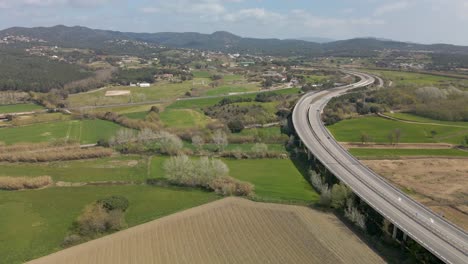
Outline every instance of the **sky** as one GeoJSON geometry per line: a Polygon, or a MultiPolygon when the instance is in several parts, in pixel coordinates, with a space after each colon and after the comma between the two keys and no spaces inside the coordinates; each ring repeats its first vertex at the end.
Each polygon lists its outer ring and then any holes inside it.
{"type": "Polygon", "coordinates": [[[128,0],[0,0],[0,29],[16,26],[28,27],[62,25],[73,26],[78,25],[98,29],[104,29],[133,32],[194,32],[209,33],[222,30],[246,37],[267,38],[289,38],[320,37],[338,40],[359,37],[374,37],[422,43],[448,43],[468,46],[468,0],[286,0],[128,0]]]}

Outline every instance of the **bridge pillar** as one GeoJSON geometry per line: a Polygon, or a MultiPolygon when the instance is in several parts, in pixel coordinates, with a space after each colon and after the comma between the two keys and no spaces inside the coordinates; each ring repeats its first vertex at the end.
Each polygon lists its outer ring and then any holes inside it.
{"type": "Polygon", "coordinates": [[[398,228],[394,225],[393,227],[392,238],[395,239],[396,239],[398,228]]]}

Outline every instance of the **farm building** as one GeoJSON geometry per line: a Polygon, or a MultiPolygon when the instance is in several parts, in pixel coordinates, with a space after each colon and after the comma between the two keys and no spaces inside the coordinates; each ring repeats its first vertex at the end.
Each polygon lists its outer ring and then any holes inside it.
{"type": "Polygon", "coordinates": [[[150,87],[150,83],[144,82],[140,83],[138,83],[138,86],[141,87],[150,87]]]}

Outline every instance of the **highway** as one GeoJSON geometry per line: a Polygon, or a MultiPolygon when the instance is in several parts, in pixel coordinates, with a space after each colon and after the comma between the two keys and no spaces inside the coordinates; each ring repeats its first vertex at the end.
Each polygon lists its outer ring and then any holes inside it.
{"type": "Polygon", "coordinates": [[[416,241],[446,263],[468,263],[468,236],[466,232],[447,221],[416,201],[409,197],[391,184],[361,163],[350,154],[340,145],[336,141],[326,128],[321,120],[321,114],[329,100],[353,89],[370,85],[375,82],[375,78],[368,74],[351,71],[344,72],[361,78],[359,82],[349,85],[318,92],[312,92],[305,95],[299,100],[294,109],[292,118],[295,130],[301,141],[310,152],[332,173],[352,189],[354,193],[410,237],[416,241]]]}

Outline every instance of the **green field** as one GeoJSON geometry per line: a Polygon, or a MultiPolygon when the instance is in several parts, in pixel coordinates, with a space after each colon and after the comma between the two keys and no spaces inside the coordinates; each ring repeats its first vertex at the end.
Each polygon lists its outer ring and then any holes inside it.
{"type": "Polygon", "coordinates": [[[133,105],[125,106],[105,107],[88,110],[91,112],[114,112],[120,114],[129,114],[139,112],[149,112],[152,106],[157,106],[161,107],[161,105],[159,104],[147,104],[143,105],[133,105]]]}
{"type": "Polygon", "coordinates": [[[146,186],[108,186],[106,187],[83,187],[51,188],[40,190],[32,190],[17,192],[0,191],[0,241],[0,263],[21,263],[60,250],[60,244],[74,221],[86,205],[102,198],[113,195],[122,195],[128,198],[130,202],[130,206],[126,215],[126,221],[130,227],[170,214],[215,200],[219,198],[216,194],[193,189],[171,188],[162,188],[146,186]]]}
{"type": "Polygon", "coordinates": [[[117,130],[121,128],[120,126],[111,122],[100,120],[74,120],[70,121],[66,121],[49,123],[43,123],[25,126],[4,128],[0,128],[0,140],[7,144],[12,144],[20,142],[45,142],[54,139],[67,138],[76,140],[83,144],[90,144],[95,143],[102,138],[109,138],[114,135],[117,130]]]}
{"type": "Polygon", "coordinates": [[[186,81],[181,83],[171,83],[163,82],[155,84],[153,86],[145,88],[139,87],[117,86],[108,87],[105,89],[87,93],[74,94],[69,96],[68,101],[71,107],[89,106],[93,106],[115,104],[121,104],[142,102],[151,101],[175,99],[184,96],[186,92],[190,91],[193,85],[192,81],[186,81]],[[119,90],[130,91],[131,95],[126,95],[106,97],[105,95],[106,91],[117,91],[119,90]]]}
{"type": "Polygon", "coordinates": [[[337,140],[341,142],[361,142],[361,133],[367,133],[371,138],[370,142],[385,143],[389,143],[388,134],[395,129],[400,129],[401,133],[400,143],[434,143],[441,142],[459,144],[464,136],[468,134],[468,130],[464,128],[434,125],[416,124],[394,121],[378,117],[364,117],[360,118],[344,120],[328,127],[328,128],[337,140]],[[435,137],[432,137],[431,131],[436,131],[435,137]]]}
{"type": "MultiPolygon", "coordinates": [[[[268,159],[246,160],[224,159],[230,170],[230,176],[245,181],[249,182],[255,185],[255,193],[258,198],[266,200],[279,201],[307,202],[310,203],[317,201],[318,195],[304,178],[299,169],[295,166],[294,162],[288,159],[268,159]]],[[[153,157],[151,169],[152,175],[156,178],[164,176],[163,165],[166,158],[157,157],[153,157]]]]}
{"type": "Polygon", "coordinates": [[[210,78],[213,74],[211,72],[207,71],[193,71],[193,74],[195,78],[210,78]]]}
{"type": "MultiPolygon", "coordinates": [[[[240,95],[232,96],[224,96],[209,98],[202,98],[198,99],[196,98],[188,100],[178,100],[172,104],[167,107],[169,108],[199,108],[199,109],[217,104],[219,102],[224,98],[233,98],[231,99],[240,98],[249,98],[254,99],[258,93],[253,93],[249,94],[240,95]]],[[[291,94],[298,94],[301,89],[295,88],[286,89],[275,91],[275,93],[280,94],[286,95],[291,94]]]]}
{"type": "Polygon", "coordinates": [[[225,161],[229,167],[231,176],[241,180],[250,182],[255,185],[255,194],[261,199],[269,200],[290,201],[315,202],[318,200],[318,195],[311,186],[305,179],[299,170],[291,160],[287,159],[276,159],[244,160],[234,160],[230,159],[225,161]]]}
{"type": "Polygon", "coordinates": [[[379,70],[367,70],[368,72],[377,74],[387,81],[392,81],[394,86],[396,85],[413,86],[436,85],[448,81],[456,81],[457,79],[441,76],[408,72],[393,71],[379,70]]]}
{"type": "Polygon", "coordinates": [[[19,112],[29,112],[43,109],[43,107],[35,104],[14,104],[12,105],[0,105],[0,114],[14,113],[19,112]]]}
{"type": "Polygon", "coordinates": [[[468,157],[468,152],[456,149],[385,149],[363,148],[352,148],[348,151],[355,156],[359,157],[363,157],[388,158],[395,158],[407,156],[431,156],[464,157],[468,157]]]}
{"type": "Polygon", "coordinates": [[[115,156],[107,158],[83,160],[67,161],[40,163],[0,163],[0,176],[30,176],[30,177],[47,175],[52,177],[55,182],[59,181],[70,182],[85,182],[108,181],[125,181],[144,182],[148,177],[148,159],[137,155],[130,155],[126,156],[115,156]]]}
{"type": "Polygon", "coordinates": [[[333,78],[333,76],[321,75],[302,75],[304,76],[307,83],[320,83],[324,81],[326,81],[332,78],[333,78]]]}
{"type": "Polygon", "coordinates": [[[196,127],[203,128],[212,120],[206,116],[202,113],[198,111],[190,109],[170,109],[170,108],[160,113],[160,118],[163,123],[168,127],[175,128],[189,128],[196,127]]]}
{"type": "Polygon", "coordinates": [[[468,128],[468,122],[460,122],[442,121],[423,117],[407,113],[385,113],[385,115],[399,119],[407,121],[410,121],[424,123],[433,123],[442,125],[453,126],[457,126],[464,127],[468,128]]]}
{"type": "Polygon", "coordinates": [[[136,112],[123,114],[123,116],[133,119],[137,119],[144,120],[148,113],[148,111],[143,111],[145,112],[136,112]]]}
{"type": "Polygon", "coordinates": [[[265,128],[251,128],[242,130],[238,135],[247,136],[263,136],[267,137],[272,136],[280,136],[281,134],[281,129],[278,127],[269,127],[265,128]]]}

